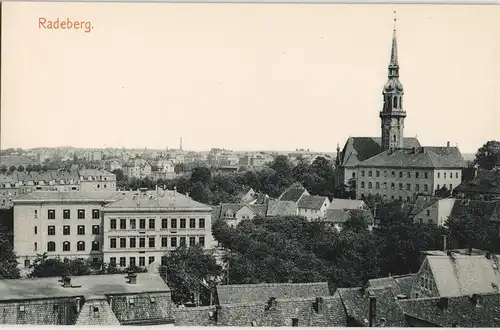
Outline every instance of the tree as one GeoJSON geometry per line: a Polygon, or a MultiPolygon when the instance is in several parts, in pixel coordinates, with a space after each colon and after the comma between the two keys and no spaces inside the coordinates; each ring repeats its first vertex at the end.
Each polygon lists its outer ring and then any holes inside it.
{"type": "Polygon", "coordinates": [[[436,190],[435,192],[435,196],[439,197],[443,197],[446,198],[451,196],[451,192],[444,184],[441,188],[436,190]]]}
{"type": "Polygon", "coordinates": [[[15,171],[16,171],[16,167],[14,166],[10,166],[9,171],[11,173],[15,171]]]}
{"type": "Polygon", "coordinates": [[[500,165],[500,141],[491,140],[487,142],[480,148],[478,150],[475,157],[475,164],[479,165],[479,168],[485,170],[490,170],[500,165]]]}
{"type": "Polygon", "coordinates": [[[367,217],[366,211],[360,210],[351,210],[347,221],[344,223],[343,228],[345,230],[351,230],[355,232],[359,232],[361,231],[368,230],[368,215],[367,217]]]}
{"type": "Polygon", "coordinates": [[[211,180],[211,174],[210,169],[209,169],[205,167],[197,167],[192,172],[190,180],[193,184],[198,182],[206,185],[210,184],[211,180]]]}
{"type": "Polygon", "coordinates": [[[49,258],[45,252],[44,254],[38,255],[34,263],[30,267],[31,271],[28,276],[31,277],[47,277],[66,276],[64,275],[73,276],[90,275],[92,272],[90,264],[88,261],[79,259],[67,259],[61,260],[59,257],[55,258],[49,258]]]}
{"type": "Polygon", "coordinates": [[[2,165],[0,168],[0,173],[1,173],[5,174],[7,171],[8,170],[6,165],[2,165]]]}
{"type": "Polygon", "coordinates": [[[19,165],[17,169],[17,171],[22,172],[24,172],[25,168],[23,167],[25,166],[19,165]]]}
{"type": "Polygon", "coordinates": [[[166,271],[166,282],[172,290],[172,301],[177,304],[183,304],[197,301],[196,297],[200,292],[201,283],[205,282],[214,287],[215,285],[214,281],[220,276],[222,268],[217,263],[215,258],[211,252],[205,251],[199,246],[181,246],[174,251],[165,253],[165,265],[160,267],[160,272],[166,271]]]}
{"type": "Polygon", "coordinates": [[[15,253],[13,251],[11,241],[12,241],[11,237],[8,237],[12,234],[3,230],[0,231],[0,279],[15,279],[20,277],[20,272],[17,266],[18,266],[15,253]]]}
{"type": "Polygon", "coordinates": [[[111,172],[114,174],[115,174],[117,182],[122,182],[126,181],[126,177],[122,169],[116,169],[111,172]]]}
{"type": "Polygon", "coordinates": [[[185,170],[184,165],[183,163],[179,163],[174,165],[174,172],[177,174],[183,173],[185,170]]]}

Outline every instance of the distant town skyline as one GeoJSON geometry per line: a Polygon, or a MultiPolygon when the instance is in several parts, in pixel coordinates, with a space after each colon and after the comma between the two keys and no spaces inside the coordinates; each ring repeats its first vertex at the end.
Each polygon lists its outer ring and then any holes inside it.
{"type": "Polygon", "coordinates": [[[336,152],[337,143],[342,147],[349,136],[380,136],[380,120],[378,114],[382,107],[382,88],[386,82],[393,25],[393,11],[397,10],[400,78],[405,90],[405,106],[407,113],[405,137],[417,137],[424,146],[458,145],[462,153],[474,153],[488,140],[498,139],[498,125],[500,118],[499,45],[500,32],[499,8],[491,6],[381,5],[145,4],[75,3],[3,3],[3,19],[1,149],[70,146],[82,148],[178,149],[182,137],[184,150],[203,151],[218,148],[240,151],[291,151],[303,149],[320,152],[336,152]],[[39,29],[37,19],[41,16],[90,20],[95,28],[89,33],[78,31],[48,31],[39,29]]]}

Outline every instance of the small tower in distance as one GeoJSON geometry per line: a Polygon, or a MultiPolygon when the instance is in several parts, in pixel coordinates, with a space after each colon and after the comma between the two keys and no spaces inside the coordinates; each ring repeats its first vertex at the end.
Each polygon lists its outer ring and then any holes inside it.
{"type": "Polygon", "coordinates": [[[395,15],[390,61],[388,68],[388,80],[383,89],[383,97],[384,103],[383,108],[379,115],[381,119],[381,146],[383,151],[391,149],[399,149],[404,147],[404,120],[406,116],[406,112],[403,107],[403,99],[404,91],[403,86],[399,80],[399,69],[397,43],[396,30],[396,17],[395,15]]]}
{"type": "Polygon", "coordinates": [[[182,142],[182,137],[180,137],[180,151],[184,150],[183,149],[182,142]]]}

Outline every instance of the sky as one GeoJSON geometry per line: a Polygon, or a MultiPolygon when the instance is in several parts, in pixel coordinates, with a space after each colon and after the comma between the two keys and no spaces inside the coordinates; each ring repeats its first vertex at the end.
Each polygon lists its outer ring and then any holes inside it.
{"type": "Polygon", "coordinates": [[[182,136],[184,150],[223,148],[237,150],[293,150],[300,148],[331,153],[350,136],[381,136],[379,112],[382,106],[382,89],[387,79],[394,14],[396,10],[400,74],[400,80],[405,88],[404,103],[406,111],[405,136],[418,138],[423,146],[458,145],[463,154],[474,152],[487,141],[500,137],[500,6],[416,5],[180,4],[84,3],[3,3],[1,119],[1,149],[70,146],[84,148],[118,147],[159,149],[178,148],[182,136]],[[39,19],[54,20],[58,18],[91,22],[93,29],[88,33],[81,30],[52,30],[40,28],[39,19]]]}

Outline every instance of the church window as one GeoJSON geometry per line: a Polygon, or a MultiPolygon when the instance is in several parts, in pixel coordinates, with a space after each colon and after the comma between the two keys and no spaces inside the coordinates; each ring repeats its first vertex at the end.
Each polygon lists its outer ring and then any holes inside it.
{"type": "Polygon", "coordinates": [[[398,108],[398,99],[395,95],[394,100],[394,108],[398,108]]]}
{"type": "Polygon", "coordinates": [[[402,97],[400,97],[399,100],[399,108],[403,108],[402,97]]]}

